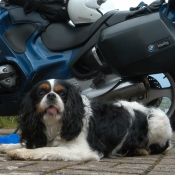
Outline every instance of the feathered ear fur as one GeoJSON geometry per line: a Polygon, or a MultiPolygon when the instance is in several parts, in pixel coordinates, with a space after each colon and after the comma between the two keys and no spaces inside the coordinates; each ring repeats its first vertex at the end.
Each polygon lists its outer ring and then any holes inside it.
{"type": "Polygon", "coordinates": [[[37,148],[41,147],[46,146],[47,142],[47,138],[45,134],[44,135],[45,126],[41,121],[41,117],[37,114],[35,105],[36,97],[36,93],[35,95],[36,90],[38,87],[38,85],[37,85],[33,87],[31,91],[27,93],[21,105],[21,109],[20,114],[19,123],[21,131],[21,140],[19,141],[26,143],[26,147],[30,149],[33,148],[37,148]]]}
{"type": "Polygon", "coordinates": [[[67,95],[67,99],[65,103],[65,110],[63,118],[63,122],[61,130],[61,137],[66,140],[69,141],[77,137],[81,131],[82,130],[83,122],[82,120],[84,116],[84,107],[80,93],[78,89],[72,85],[69,84],[66,88],[68,90],[67,95]]]}

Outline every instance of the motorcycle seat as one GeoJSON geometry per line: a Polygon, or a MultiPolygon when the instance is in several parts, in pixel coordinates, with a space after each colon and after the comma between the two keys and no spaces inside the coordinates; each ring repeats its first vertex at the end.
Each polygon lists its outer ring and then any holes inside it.
{"type": "Polygon", "coordinates": [[[117,11],[112,11],[107,13],[103,16],[96,22],[86,26],[80,26],[78,27],[74,26],[67,22],[57,23],[51,23],[41,35],[41,38],[44,44],[49,50],[54,51],[60,51],[65,50],[72,49],[76,47],[80,46],[86,42],[105,22],[108,18],[109,18],[117,11]]]}

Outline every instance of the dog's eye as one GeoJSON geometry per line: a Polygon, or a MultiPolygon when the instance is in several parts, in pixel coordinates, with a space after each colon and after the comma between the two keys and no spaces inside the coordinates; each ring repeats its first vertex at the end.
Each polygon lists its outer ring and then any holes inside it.
{"type": "Polygon", "coordinates": [[[62,97],[66,97],[66,93],[62,91],[63,92],[61,92],[58,94],[62,97]]]}
{"type": "Polygon", "coordinates": [[[38,96],[40,97],[45,95],[47,93],[43,90],[41,90],[40,92],[39,90],[38,96]]]}

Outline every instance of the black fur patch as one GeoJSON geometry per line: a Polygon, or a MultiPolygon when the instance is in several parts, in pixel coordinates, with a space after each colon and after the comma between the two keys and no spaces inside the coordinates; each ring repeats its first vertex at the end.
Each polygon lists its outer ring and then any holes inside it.
{"type": "Polygon", "coordinates": [[[159,154],[165,151],[170,145],[169,146],[169,141],[167,141],[165,145],[165,146],[162,147],[158,144],[154,144],[150,145],[150,148],[149,146],[151,153],[152,154],[159,154]]]}
{"type": "Polygon", "coordinates": [[[107,102],[109,103],[104,102],[94,101],[91,104],[93,115],[89,123],[89,131],[87,139],[90,145],[94,150],[98,150],[100,152],[104,154],[104,156],[108,156],[113,150],[113,149],[121,143],[124,138],[126,139],[125,140],[119,151],[115,153],[123,155],[127,153],[130,154],[134,153],[134,150],[142,144],[146,145],[147,141],[147,137],[146,136],[148,129],[146,118],[146,116],[142,113],[138,111],[134,111],[135,113],[135,117],[130,114],[127,110],[122,107],[118,107],[113,104],[113,102],[107,102]],[[130,125],[130,121],[132,121],[131,127],[130,125]],[[127,133],[127,137],[125,138],[125,137],[127,133]],[[130,118],[134,118],[134,120],[132,119],[130,118]]]}
{"type": "Polygon", "coordinates": [[[128,153],[124,155],[130,156],[134,156],[135,150],[137,148],[141,147],[143,148],[147,146],[148,141],[147,137],[148,129],[147,117],[146,116],[143,112],[136,110],[134,110],[135,115],[134,118],[131,128],[129,130],[129,134],[121,150],[122,155],[123,154],[127,152],[128,153]]]}

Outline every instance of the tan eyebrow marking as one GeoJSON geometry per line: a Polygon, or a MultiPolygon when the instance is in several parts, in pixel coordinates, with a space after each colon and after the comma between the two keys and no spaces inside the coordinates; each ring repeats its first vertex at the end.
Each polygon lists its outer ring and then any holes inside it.
{"type": "Polygon", "coordinates": [[[50,90],[50,86],[47,84],[42,84],[40,87],[41,89],[46,90],[50,90]]]}
{"type": "Polygon", "coordinates": [[[57,92],[59,92],[64,89],[63,86],[58,85],[54,87],[54,91],[57,92]]]}

